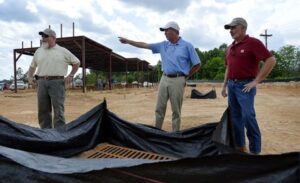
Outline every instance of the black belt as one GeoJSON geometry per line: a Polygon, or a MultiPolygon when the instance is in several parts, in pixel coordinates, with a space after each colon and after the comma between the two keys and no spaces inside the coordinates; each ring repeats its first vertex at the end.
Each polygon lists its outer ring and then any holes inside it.
{"type": "Polygon", "coordinates": [[[240,79],[234,78],[236,79],[229,79],[229,81],[238,82],[243,82],[252,81],[256,78],[248,78],[240,79]]]}
{"type": "Polygon", "coordinates": [[[37,79],[40,80],[57,80],[64,79],[64,76],[37,76],[37,79]]]}
{"type": "Polygon", "coordinates": [[[186,77],[186,75],[182,73],[172,74],[167,74],[163,73],[163,75],[171,78],[182,77],[186,77]]]}

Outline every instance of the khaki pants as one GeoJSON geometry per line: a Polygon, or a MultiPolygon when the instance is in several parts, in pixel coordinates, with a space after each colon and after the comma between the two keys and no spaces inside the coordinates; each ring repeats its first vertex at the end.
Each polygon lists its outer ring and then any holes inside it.
{"type": "Polygon", "coordinates": [[[155,114],[156,118],[156,122],[155,126],[161,129],[163,124],[164,119],[167,106],[167,102],[170,98],[171,107],[172,111],[172,130],[175,131],[179,131],[180,129],[181,117],[181,112],[183,97],[185,84],[186,80],[184,76],[172,78],[163,75],[160,81],[158,94],[156,107],[155,114]]]}
{"type": "Polygon", "coordinates": [[[38,80],[37,96],[38,98],[38,114],[39,124],[41,128],[56,128],[65,124],[64,112],[65,90],[64,81],[63,79],[61,80],[38,80]],[[52,107],[54,111],[54,116],[52,121],[52,107]]]}

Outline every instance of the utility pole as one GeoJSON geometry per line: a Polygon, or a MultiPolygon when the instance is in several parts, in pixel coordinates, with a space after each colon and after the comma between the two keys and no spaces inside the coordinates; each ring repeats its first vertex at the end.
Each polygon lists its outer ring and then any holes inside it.
{"type": "Polygon", "coordinates": [[[265,39],[265,44],[266,48],[268,48],[267,43],[267,38],[272,36],[272,34],[267,34],[267,29],[265,29],[265,34],[260,34],[261,37],[262,35],[265,39]]]}

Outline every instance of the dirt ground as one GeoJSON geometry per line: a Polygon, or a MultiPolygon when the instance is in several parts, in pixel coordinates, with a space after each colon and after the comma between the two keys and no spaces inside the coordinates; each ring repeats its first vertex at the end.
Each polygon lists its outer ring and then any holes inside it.
{"type": "MultiPolygon", "coordinates": [[[[261,129],[262,137],[262,154],[274,154],[297,151],[300,152],[300,82],[290,82],[288,83],[270,83],[260,84],[258,87],[255,104],[257,117],[261,129]]],[[[79,90],[68,90],[65,105],[65,118],[69,122],[77,118],[98,104],[102,102],[105,97],[109,110],[115,113],[121,118],[134,123],[140,123],[154,125],[154,110],[156,101],[157,87],[150,88],[132,88],[114,89],[110,91],[90,91],[83,93],[79,90]]],[[[223,113],[227,107],[227,98],[223,98],[220,94],[221,90],[221,84],[211,83],[202,83],[197,85],[196,89],[202,92],[206,92],[213,88],[217,90],[217,99],[191,99],[190,95],[192,88],[186,87],[182,111],[182,121],[181,128],[185,129],[206,123],[219,121],[223,113]]],[[[22,123],[31,126],[38,127],[37,117],[36,94],[35,90],[26,90],[16,93],[9,91],[0,92],[0,115],[18,123],[22,123]]],[[[168,104],[167,112],[163,126],[164,130],[171,131],[171,113],[170,104],[168,104]]]]}

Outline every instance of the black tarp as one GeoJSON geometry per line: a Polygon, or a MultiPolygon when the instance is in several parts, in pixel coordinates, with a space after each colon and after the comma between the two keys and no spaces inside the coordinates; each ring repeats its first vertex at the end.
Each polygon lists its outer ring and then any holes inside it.
{"type": "Polygon", "coordinates": [[[195,89],[192,89],[191,94],[191,98],[196,99],[213,99],[217,98],[216,91],[215,89],[211,89],[210,91],[206,92],[203,93],[195,89]]]}
{"type": "Polygon", "coordinates": [[[219,123],[211,123],[178,132],[168,132],[144,125],[126,122],[107,110],[105,101],[77,119],[67,124],[64,128],[43,130],[16,123],[0,116],[0,181],[7,182],[299,182],[299,153],[291,153],[280,155],[254,156],[246,154],[238,154],[233,149],[234,140],[227,109],[219,123]],[[85,159],[67,158],[92,148],[101,142],[106,142],[117,145],[175,157],[180,160],[160,162],[150,160],[128,159],[85,159]]]}
{"type": "MultiPolygon", "coordinates": [[[[94,147],[101,142],[106,142],[117,145],[136,149],[170,156],[179,158],[194,157],[198,157],[208,155],[215,155],[225,153],[221,151],[212,140],[213,133],[218,123],[210,123],[189,129],[174,133],[161,130],[153,127],[140,124],[134,124],[121,119],[114,114],[107,110],[105,101],[77,119],[69,123],[62,128],[54,129],[40,129],[16,123],[2,117],[0,117],[0,145],[16,149],[32,152],[62,157],[70,157],[94,147]]],[[[231,130],[223,130],[215,136],[215,141],[220,141],[230,135],[231,130]]],[[[227,127],[227,112],[225,112],[223,117],[222,126],[227,127]]],[[[231,145],[231,141],[227,141],[227,145],[231,145]]]]}

